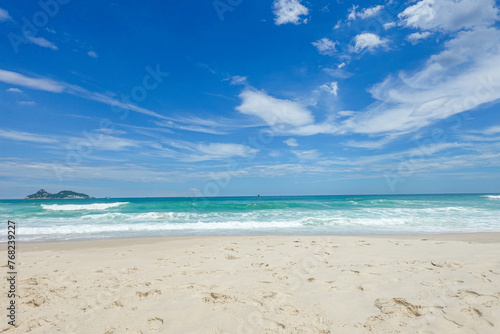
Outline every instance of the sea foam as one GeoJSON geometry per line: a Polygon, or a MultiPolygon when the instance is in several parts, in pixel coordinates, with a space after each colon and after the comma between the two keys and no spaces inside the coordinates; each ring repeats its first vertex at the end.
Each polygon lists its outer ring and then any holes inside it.
{"type": "Polygon", "coordinates": [[[489,199],[500,199],[500,195],[485,195],[484,197],[488,198],[489,199]]]}
{"type": "Polygon", "coordinates": [[[117,202],[113,203],[97,203],[82,205],[69,204],[63,205],[55,204],[49,205],[41,204],[42,209],[46,210],[59,211],[67,211],[90,210],[94,211],[99,210],[105,210],[110,208],[117,207],[123,205],[129,204],[129,202],[117,202]]]}

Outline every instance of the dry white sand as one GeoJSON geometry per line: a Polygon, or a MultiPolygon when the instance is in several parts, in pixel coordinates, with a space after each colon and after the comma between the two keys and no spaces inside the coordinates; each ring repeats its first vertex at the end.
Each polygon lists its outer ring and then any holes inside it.
{"type": "MultiPolygon", "coordinates": [[[[19,244],[17,329],[9,326],[4,315],[0,328],[1,333],[315,333],[500,333],[500,233],[442,236],[342,237],[335,236],[209,237],[143,239],[33,244],[19,244]]],[[[6,281],[2,291],[7,291],[6,281]]]]}

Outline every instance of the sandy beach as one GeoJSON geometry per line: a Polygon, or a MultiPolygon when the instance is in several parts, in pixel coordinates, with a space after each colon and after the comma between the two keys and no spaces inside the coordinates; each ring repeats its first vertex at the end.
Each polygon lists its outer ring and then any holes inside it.
{"type": "MultiPolygon", "coordinates": [[[[18,245],[17,328],[9,326],[4,315],[0,333],[300,333],[500,333],[500,232],[426,236],[354,236],[184,237],[22,244],[18,245]]],[[[5,279],[2,292],[9,290],[5,279]]]]}

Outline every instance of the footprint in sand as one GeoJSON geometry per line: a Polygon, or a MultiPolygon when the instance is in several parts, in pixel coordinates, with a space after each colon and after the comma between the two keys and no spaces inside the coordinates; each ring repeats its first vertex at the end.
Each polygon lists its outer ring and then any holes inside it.
{"type": "Polygon", "coordinates": [[[164,319],[157,317],[153,317],[155,318],[149,318],[147,322],[149,330],[152,332],[158,332],[163,326],[164,319]]]}
{"type": "Polygon", "coordinates": [[[389,300],[383,299],[375,299],[374,306],[380,309],[383,314],[390,314],[398,312],[411,317],[421,317],[424,313],[421,306],[412,304],[408,302],[403,298],[393,298],[389,300]]]}

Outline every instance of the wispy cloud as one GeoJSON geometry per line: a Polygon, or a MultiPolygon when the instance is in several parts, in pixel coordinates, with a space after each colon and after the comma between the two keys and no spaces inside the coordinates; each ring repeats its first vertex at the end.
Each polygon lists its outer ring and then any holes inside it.
{"type": "Polygon", "coordinates": [[[445,50],[429,58],[425,66],[420,70],[413,73],[401,73],[396,77],[391,76],[371,89],[372,96],[378,101],[363,112],[355,115],[343,123],[342,128],[358,133],[381,133],[388,132],[405,133],[413,131],[428,125],[434,121],[446,118],[464,111],[473,109],[483,104],[495,101],[500,98],[500,83],[494,74],[500,73],[500,31],[494,28],[480,28],[475,30],[461,32],[453,39],[445,43],[445,50]]]}
{"type": "Polygon", "coordinates": [[[385,7],[382,5],[375,5],[377,6],[370,7],[365,9],[357,14],[358,17],[362,19],[365,19],[376,15],[385,7]]]}
{"type": "Polygon", "coordinates": [[[18,103],[19,105],[32,106],[36,104],[34,101],[19,101],[18,103]]]}
{"type": "Polygon", "coordinates": [[[351,140],[341,143],[345,146],[357,148],[374,149],[378,149],[383,147],[389,143],[394,140],[394,137],[388,136],[385,137],[381,139],[361,140],[351,140]]]}
{"type": "Polygon", "coordinates": [[[323,55],[331,55],[335,54],[336,50],[336,42],[333,41],[327,38],[323,38],[311,44],[316,47],[319,53],[323,55]]]}
{"type": "Polygon", "coordinates": [[[356,5],[354,5],[349,9],[347,19],[350,20],[355,20],[357,16],[356,10],[360,7],[356,5]]]}
{"type": "Polygon", "coordinates": [[[44,78],[36,78],[28,77],[19,73],[3,70],[0,69],[0,82],[3,82],[28,88],[32,89],[45,91],[55,93],[68,93],[86,99],[95,101],[115,107],[137,112],[140,113],[157,118],[165,119],[165,117],[155,112],[132,104],[127,102],[121,101],[109,96],[99,93],[89,91],[81,87],[62,82],[44,78]]]}
{"type": "Polygon", "coordinates": [[[301,4],[301,0],[275,0],[273,4],[274,11],[275,17],[275,24],[280,25],[288,23],[291,23],[296,25],[302,23],[307,23],[307,19],[301,18],[301,16],[305,16],[309,14],[308,8],[301,4]]]}
{"type": "Polygon", "coordinates": [[[1,8],[0,9],[0,21],[7,21],[12,20],[12,19],[9,14],[8,11],[1,8]]]}
{"type": "Polygon", "coordinates": [[[34,44],[35,44],[41,47],[49,48],[53,50],[58,50],[58,47],[53,43],[49,41],[42,37],[26,36],[27,39],[34,44]]]}
{"type": "Polygon", "coordinates": [[[87,52],[87,55],[91,57],[92,58],[98,58],[98,54],[94,51],[91,51],[87,52]]]}
{"type": "Polygon", "coordinates": [[[230,79],[230,84],[233,85],[246,85],[248,84],[247,79],[249,79],[245,76],[232,76],[230,79]]]}
{"type": "Polygon", "coordinates": [[[184,162],[195,162],[221,160],[226,160],[233,158],[248,158],[253,156],[260,151],[259,150],[244,144],[226,143],[213,143],[197,142],[199,143],[177,140],[165,140],[161,143],[171,148],[161,148],[158,154],[163,154],[163,156],[168,157],[184,162]]]}
{"type": "Polygon", "coordinates": [[[58,181],[57,175],[63,175],[65,180],[84,180],[87,182],[93,180],[118,181],[122,182],[125,180],[129,182],[181,182],[194,177],[183,171],[163,170],[145,167],[139,164],[126,163],[121,164],[90,166],[82,165],[66,166],[65,161],[57,162],[47,162],[33,161],[26,159],[1,159],[0,170],[0,176],[9,178],[34,179],[38,181],[43,180],[47,180],[58,181]]]}
{"type": "Polygon", "coordinates": [[[283,142],[290,147],[295,147],[299,146],[299,145],[296,139],[294,138],[290,138],[284,141],[283,142]]]}
{"type": "Polygon", "coordinates": [[[246,145],[239,144],[223,143],[214,143],[204,144],[202,143],[195,146],[196,152],[182,159],[185,161],[196,162],[196,161],[217,160],[221,160],[236,157],[248,158],[248,157],[252,156],[258,152],[258,149],[253,148],[246,145]]]}
{"type": "Polygon", "coordinates": [[[496,126],[493,126],[486,129],[481,132],[487,135],[491,135],[500,133],[500,125],[496,126]]]}
{"type": "Polygon", "coordinates": [[[315,149],[311,150],[292,150],[292,153],[297,156],[300,160],[315,160],[319,158],[321,154],[315,149]]]}
{"type": "Polygon", "coordinates": [[[406,39],[413,44],[416,44],[421,40],[428,38],[431,34],[430,32],[416,32],[407,36],[406,39]]]}
{"type": "Polygon", "coordinates": [[[151,116],[156,118],[165,119],[165,117],[153,111],[132,104],[125,101],[120,101],[110,96],[95,92],[92,92],[78,86],[66,84],[67,93],[98,102],[109,105],[110,106],[124,109],[137,112],[146,115],[151,116]]]}
{"type": "Polygon", "coordinates": [[[40,78],[31,78],[15,72],[7,71],[0,69],[0,81],[10,84],[17,85],[28,88],[45,91],[57,93],[62,93],[65,89],[65,85],[56,81],[50,79],[40,78]]]}
{"type": "Polygon", "coordinates": [[[218,135],[223,135],[228,134],[228,132],[209,126],[203,126],[192,124],[188,124],[184,123],[184,124],[167,120],[169,121],[162,121],[156,122],[156,124],[162,127],[187,131],[194,132],[204,133],[218,135]]]}
{"type": "Polygon", "coordinates": [[[346,63],[342,63],[341,65],[344,64],[343,66],[340,66],[340,65],[336,68],[330,68],[328,67],[323,69],[324,72],[335,78],[346,79],[352,77],[354,74],[350,72],[343,69],[346,63]]]}
{"type": "Polygon", "coordinates": [[[10,130],[0,130],[0,137],[3,138],[16,141],[23,141],[28,142],[48,144],[49,143],[55,143],[58,141],[57,140],[50,137],[33,134],[32,133],[22,132],[10,130]]]}
{"type": "Polygon", "coordinates": [[[17,88],[10,88],[5,91],[9,92],[18,93],[22,93],[23,91],[21,89],[17,88]]]}
{"type": "Polygon", "coordinates": [[[264,125],[262,122],[248,122],[248,120],[242,121],[236,119],[232,119],[219,117],[215,117],[211,119],[206,119],[194,116],[181,116],[177,117],[171,116],[167,116],[164,121],[159,121],[155,122],[158,126],[173,129],[195,132],[219,135],[225,135],[239,129],[255,127],[264,125]]]}
{"type": "Polygon", "coordinates": [[[338,91],[339,89],[338,82],[335,81],[330,83],[321,85],[320,88],[325,91],[335,96],[338,96],[338,91]]]}
{"type": "Polygon", "coordinates": [[[95,136],[96,138],[95,140],[91,141],[86,138],[78,137],[73,137],[68,139],[68,143],[64,146],[66,150],[67,149],[77,149],[80,145],[92,144],[92,149],[104,151],[123,151],[128,150],[132,148],[145,147],[148,143],[130,139],[126,138],[122,138],[105,134],[100,134],[95,136]]]}
{"type": "Polygon", "coordinates": [[[353,5],[349,10],[347,19],[352,21],[358,18],[365,19],[376,15],[385,7],[382,5],[377,5],[372,7],[366,8],[360,11],[356,10],[360,7],[356,5],[353,5]]]}
{"type": "Polygon", "coordinates": [[[390,28],[396,27],[397,23],[396,25],[396,22],[390,22],[383,24],[384,29],[387,30],[392,29],[390,28]]]}

